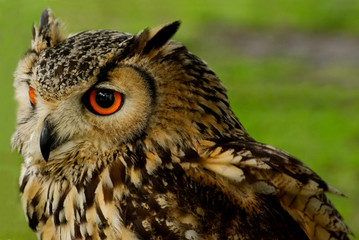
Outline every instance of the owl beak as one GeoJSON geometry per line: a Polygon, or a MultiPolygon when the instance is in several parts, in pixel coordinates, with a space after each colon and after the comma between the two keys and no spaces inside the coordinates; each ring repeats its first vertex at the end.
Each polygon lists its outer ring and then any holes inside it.
{"type": "Polygon", "coordinates": [[[41,132],[40,139],[40,148],[42,155],[46,162],[47,162],[50,154],[52,143],[53,145],[52,128],[52,127],[46,119],[44,122],[44,125],[41,132]]]}

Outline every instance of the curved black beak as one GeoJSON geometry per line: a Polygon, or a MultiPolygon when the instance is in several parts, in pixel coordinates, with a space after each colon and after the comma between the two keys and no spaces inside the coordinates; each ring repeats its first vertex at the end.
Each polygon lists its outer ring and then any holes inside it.
{"type": "Polygon", "coordinates": [[[52,127],[46,119],[44,122],[44,124],[43,129],[42,129],[40,137],[40,148],[42,155],[45,160],[47,162],[51,151],[51,149],[53,142],[52,131],[52,127]]]}

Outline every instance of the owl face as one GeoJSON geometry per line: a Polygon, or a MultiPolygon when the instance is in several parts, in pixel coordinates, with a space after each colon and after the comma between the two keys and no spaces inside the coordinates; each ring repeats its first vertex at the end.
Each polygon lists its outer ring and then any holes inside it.
{"type": "Polygon", "coordinates": [[[180,22],[175,22],[150,30],[145,30],[136,35],[112,31],[99,30],[83,32],[64,38],[60,31],[60,25],[53,17],[49,9],[42,14],[39,28],[33,27],[32,47],[18,65],[15,75],[16,98],[19,104],[17,128],[12,140],[13,144],[24,156],[27,161],[42,164],[54,162],[68,161],[70,155],[74,158],[80,154],[96,156],[109,153],[121,147],[128,147],[131,143],[140,141],[149,150],[151,141],[163,146],[174,146],[195,144],[198,140],[202,139],[245,134],[238,121],[230,109],[224,88],[214,73],[200,60],[188,52],[184,46],[168,39],[177,31],[180,22]]]}
{"type": "Polygon", "coordinates": [[[70,147],[77,148],[82,145],[90,145],[100,151],[109,149],[134,138],[140,134],[146,126],[149,115],[153,110],[155,99],[154,79],[150,75],[131,63],[123,64],[119,60],[124,57],[123,52],[126,41],[130,36],[126,34],[102,31],[96,31],[79,34],[71,37],[52,47],[43,50],[36,56],[37,60],[31,63],[28,70],[32,72],[27,78],[16,82],[17,95],[20,107],[19,111],[25,121],[20,126],[18,135],[22,135],[23,148],[29,155],[38,159],[44,158],[48,160],[50,152],[54,151],[51,155],[61,154],[63,151],[68,152],[70,147]]]}

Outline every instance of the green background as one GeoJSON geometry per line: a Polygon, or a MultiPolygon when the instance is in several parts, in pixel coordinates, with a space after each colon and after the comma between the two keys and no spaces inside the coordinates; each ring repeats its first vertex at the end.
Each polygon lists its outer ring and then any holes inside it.
{"type": "Polygon", "coordinates": [[[17,153],[11,151],[10,139],[15,127],[15,113],[16,105],[13,99],[13,75],[17,62],[31,44],[31,25],[37,23],[44,8],[51,7],[56,16],[63,22],[67,33],[99,28],[110,29],[134,33],[148,26],[152,27],[174,20],[182,20],[182,26],[173,39],[183,42],[189,50],[206,61],[226,85],[233,110],[247,130],[256,140],[282,148],[303,161],[333,186],[343,192],[348,198],[329,196],[341,213],[353,232],[359,235],[359,51],[359,1],[349,0],[270,0],[266,1],[254,0],[229,0],[225,1],[201,0],[163,1],[159,0],[143,1],[136,0],[126,1],[112,1],[108,0],[94,1],[50,1],[0,0],[0,104],[1,108],[0,131],[0,239],[35,239],[35,235],[27,227],[18,194],[18,178],[22,159],[17,153]]]}

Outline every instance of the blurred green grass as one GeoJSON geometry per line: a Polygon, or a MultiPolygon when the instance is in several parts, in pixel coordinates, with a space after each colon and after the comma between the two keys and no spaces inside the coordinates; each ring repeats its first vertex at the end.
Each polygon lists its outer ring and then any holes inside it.
{"type": "MultiPolygon", "coordinates": [[[[173,39],[183,42],[194,53],[206,61],[219,76],[227,87],[232,108],[251,135],[257,140],[282,148],[303,161],[332,185],[346,194],[348,198],[329,196],[357,236],[359,232],[359,139],[359,68],[355,58],[329,61],[325,59],[318,62],[314,59],[315,47],[311,56],[273,51],[251,54],[250,47],[239,45],[243,43],[252,44],[252,40],[239,39],[251,35],[255,35],[254,41],[259,41],[259,47],[266,43],[262,36],[270,39],[272,33],[280,32],[279,38],[295,34],[306,36],[304,44],[314,45],[309,40],[318,36],[325,41],[329,38],[340,39],[333,44],[343,45],[342,37],[354,43],[348,51],[358,54],[359,30],[359,2],[354,0],[321,0],[317,1],[305,0],[272,0],[265,3],[259,0],[197,1],[188,0],[176,1],[152,0],[150,4],[143,0],[134,0],[127,2],[105,0],[99,1],[81,0],[75,1],[15,0],[0,0],[0,78],[2,82],[0,106],[2,110],[0,121],[1,132],[0,143],[0,239],[35,239],[35,235],[27,227],[20,203],[17,186],[20,167],[22,160],[16,152],[11,152],[10,139],[15,127],[15,103],[13,99],[12,76],[18,61],[31,44],[31,24],[37,23],[44,8],[51,7],[57,17],[65,23],[65,28],[68,33],[91,29],[103,28],[135,33],[147,26],[153,27],[163,23],[175,20],[182,20],[182,27],[173,39]]],[[[291,48],[297,45],[284,42],[283,47],[291,48]]]]}

